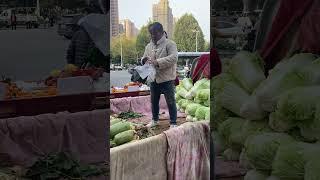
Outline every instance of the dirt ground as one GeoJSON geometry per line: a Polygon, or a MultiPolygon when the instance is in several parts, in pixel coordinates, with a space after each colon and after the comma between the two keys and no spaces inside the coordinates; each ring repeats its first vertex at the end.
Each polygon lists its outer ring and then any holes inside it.
{"type": "MultiPolygon", "coordinates": [[[[159,122],[159,126],[153,129],[153,131],[156,135],[160,134],[164,131],[168,130],[170,126],[170,120],[166,119],[160,119],[159,122]]],[[[177,120],[177,124],[180,125],[187,122],[186,119],[187,118],[178,118],[177,120]]]]}

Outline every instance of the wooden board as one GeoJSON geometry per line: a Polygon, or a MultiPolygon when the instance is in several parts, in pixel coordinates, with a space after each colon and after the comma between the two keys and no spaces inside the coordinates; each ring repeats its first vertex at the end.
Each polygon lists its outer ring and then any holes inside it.
{"type": "Polygon", "coordinates": [[[108,93],[106,92],[104,93],[91,93],[85,94],[65,95],[57,96],[43,97],[20,99],[16,99],[0,101],[0,118],[7,118],[21,116],[31,116],[48,113],[55,113],[64,111],[75,112],[86,111],[90,111],[96,109],[109,108],[109,104],[107,100],[108,98],[108,93]]]}
{"type": "Polygon", "coordinates": [[[110,99],[120,98],[127,97],[132,97],[141,96],[145,96],[150,95],[150,91],[137,91],[133,92],[119,93],[111,93],[110,95],[110,99]]]}

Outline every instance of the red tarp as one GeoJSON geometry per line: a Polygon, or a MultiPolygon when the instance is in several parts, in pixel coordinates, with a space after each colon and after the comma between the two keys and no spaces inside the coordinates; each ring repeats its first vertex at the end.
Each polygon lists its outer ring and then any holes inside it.
{"type": "Polygon", "coordinates": [[[314,4],[318,6],[312,7],[310,6],[316,1],[312,0],[282,0],[280,7],[272,25],[272,29],[268,35],[268,38],[260,52],[265,61],[266,65],[266,72],[272,68],[283,58],[284,58],[290,49],[290,48],[295,47],[295,49],[313,50],[317,48],[315,48],[315,42],[320,42],[315,40],[316,35],[320,32],[319,23],[315,20],[319,17],[313,16],[318,14],[319,10],[319,3],[317,2],[314,4]],[[299,31],[300,31],[298,43],[295,46],[295,40],[294,38],[299,31]]]}
{"type": "Polygon", "coordinates": [[[201,77],[201,75],[206,78],[210,79],[215,76],[221,73],[221,62],[217,52],[215,48],[212,48],[210,52],[210,54],[205,54],[201,56],[200,57],[192,75],[192,79],[194,83],[195,82],[201,77]],[[212,62],[212,67],[211,65],[212,62]]]}

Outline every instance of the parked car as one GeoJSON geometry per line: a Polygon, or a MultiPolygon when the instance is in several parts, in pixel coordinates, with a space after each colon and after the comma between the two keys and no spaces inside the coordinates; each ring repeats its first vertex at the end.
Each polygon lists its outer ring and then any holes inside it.
{"type": "Polygon", "coordinates": [[[246,34],[245,29],[244,27],[238,24],[230,22],[224,21],[217,21],[217,29],[222,33],[228,35],[244,35],[246,34]]]}
{"type": "Polygon", "coordinates": [[[58,34],[61,36],[63,36],[68,39],[71,39],[74,33],[74,29],[77,25],[78,21],[84,16],[80,14],[68,14],[70,15],[65,15],[61,17],[60,21],[58,23],[58,34]]]}
{"type": "Polygon", "coordinates": [[[36,10],[36,8],[32,7],[20,7],[18,8],[13,8],[7,9],[1,12],[0,15],[0,23],[1,27],[9,27],[11,23],[11,16],[14,12],[16,13],[17,21],[17,25],[25,25],[28,23],[30,23],[32,27],[37,28],[38,28],[40,23],[39,21],[39,17],[35,14],[36,10]]]}
{"type": "Polygon", "coordinates": [[[235,23],[228,21],[217,21],[217,29],[222,33],[226,35],[231,35],[234,37],[232,38],[226,38],[228,39],[222,38],[217,38],[215,41],[215,46],[219,49],[228,50],[233,51],[237,49],[241,49],[244,45],[246,40],[246,38],[250,30],[249,28],[244,26],[240,23],[235,23]]]}

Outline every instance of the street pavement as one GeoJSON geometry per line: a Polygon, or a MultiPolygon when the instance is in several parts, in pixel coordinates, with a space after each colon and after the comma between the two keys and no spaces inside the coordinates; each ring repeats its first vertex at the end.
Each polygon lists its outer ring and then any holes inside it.
{"type": "Polygon", "coordinates": [[[57,34],[57,27],[53,27],[48,29],[26,29],[22,27],[16,29],[18,30],[4,29],[0,29],[0,75],[4,75],[8,77],[13,78],[16,80],[40,80],[46,78],[50,72],[54,69],[60,69],[64,67],[66,63],[66,51],[70,41],[62,37],[57,34]]]}
{"type": "Polygon", "coordinates": [[[114,86],[117,87],[122,87],[127,83],[131,81],[130,78],[131,80],[131,74],[129,74],[127,70],[123,70],[125,71],[111,71],[110,74],[110,87],[114,86]]]}

